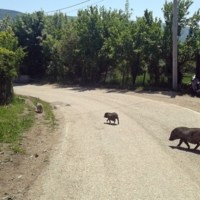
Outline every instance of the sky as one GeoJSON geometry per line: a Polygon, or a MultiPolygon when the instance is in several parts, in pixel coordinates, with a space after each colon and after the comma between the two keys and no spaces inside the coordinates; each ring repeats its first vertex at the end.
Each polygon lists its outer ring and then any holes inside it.
{"type": "MultiPolygon", "coordinates": [[[[43,11],[48,13],[49,15],[55,13],[50,11],[52,11],[59,10],[64,13],[65,13],[69,16],[77,16],[77,13],[79,9],[87,9],[87,7],[92,5],[93,6],[98,5],[98,7],[103,6],[107,9],[111,8],[112,10],[115,9],[119,10],[120,9],[125,10],[125,6],[126,0],[75,0],[71,1],[67,0],[31,0],[0,0],[0,9],[6,9],[13,10],[25,13],[32,13],[36,11],[43,10],[43,11]]],[[[131,19],[136,19],[136,17],[140,17],[144,15],[144,10],[147,9],[153,12],[153,16],[156,17],[161,18],[163,22],[163,14],[162,10],[161,10],[166,0],[129,0],[129,8],[133,10],[131,19]]],[[[200,0],[193,0],[194,3],[192,5],[189,10],[191,14],[192,14],[200,8],[200,0]]],[[[173,0],[167,0],[167,2],[171,2],[173,0]]]]}

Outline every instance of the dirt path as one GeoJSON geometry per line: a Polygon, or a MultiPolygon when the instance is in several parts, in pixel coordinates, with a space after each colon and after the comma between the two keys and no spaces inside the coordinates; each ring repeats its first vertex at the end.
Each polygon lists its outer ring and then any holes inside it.
{"type": "Polygon", "coordinates": [[[117,199],[121,200],[142,199],[177,199],[200,199],[200,182],[199,178],[200,174],[199,168],[200,164],[199,154],[200,150],[192,151],[187,151],[186,147],[183,143],[182,148],[174,148],[178,143],[178,141],[171,142],[168,140],[170,132],[174,127],[181,126],[197,127],[200,120],[200,113],[190,109],[200,111],[199,99],[186,96],[175,96],[175,93],[161,94],[156,93],[152,94],[138,94],[130,92],[69,87],[58,88],[50,86],[40,86],[28,85],[14,87],[15,92],[19,94],[35,96],[52,103],[61,113],[63,124],[63,130],[58,142],[53,149],[49,164],[33,184],[24,198],[32,200],[79,199],[89,200],[90,199],[117,199]],[[109,125],[105,123],[104,113],[116,111],[119,115],[120,125],[109,125]]]}

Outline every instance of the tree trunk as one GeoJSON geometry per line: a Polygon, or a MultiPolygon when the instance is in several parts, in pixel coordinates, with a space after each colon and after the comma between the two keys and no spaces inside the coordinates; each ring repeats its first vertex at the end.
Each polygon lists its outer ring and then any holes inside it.
{"type": "Polygon", "coordinates": [[[140,65],[139,67],[140,63],[140,52],[139,54],[138,52],[137,57],[134,63],[133,62],[133,66],[131,67],[132,81],[132,85],[134,85],[136,80],[136,78],[138,74],[139,69],[140,65]]]}

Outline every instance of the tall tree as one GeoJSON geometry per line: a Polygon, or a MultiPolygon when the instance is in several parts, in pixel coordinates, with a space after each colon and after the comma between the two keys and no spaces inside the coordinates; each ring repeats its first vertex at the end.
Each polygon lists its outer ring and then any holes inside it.
{"type": "Polygon", "coordinates": [[[37,77],[42,77],[45,75],[46,67],[44,62],[42,48],[43,32],[45,28],[45,17],[43,12],[39,11],[32,14],[23,14],[22,16],[18,16],[15,20],[14,24],[13,25],[13,29],[15,34],[19,39],[19,43],[21,46],[26,48],[27,55],[24,61],[24,68],[21,68],[21,73],[26,73],[36,78],[37,77]]]}
{"type": "Polygon", "coordinates": [[[102,33],[103,29],[101,17],[100,18],[98,7],[91,7],[87,10],[81,11],[78,12],[77,27],[77,33],[79,38],[79,47],[81,58],[83,62],[82,73],[82,81],[91,82],[98,82],[99,80],[99,72],[100,74],[99,68],[97,64],[99,57],[99,52],[102,47],[103,43],[103,35],[102,33]]]}
{"type": "Polygon", "coordinates": [[[22,48],[18,46],[18,41],[13,32],[11,28],[8,24],[10,19],[8,16],[7,18],[1,21],[0,23],[0,27],[2,31],[0,33],[0,80],[1,84],[6,84],[4,85],[0,85],[4,87],[5,91],[1,90],[0,99],[1,103],[5,103],[9,102],[8,100],[12,97],[13,93],[13,89],[12,82],[13,78],[17,75],[17,73],[19,66],[25,55],[25,54],[22,48]]]}
{"type": "MultiPolygon", "coordinates": [[[[163,41],[162,48],[162,55],[166,65],[165,74],[168,79],[169,84],[173,83],[172,82],[172,31],[173,11],[173,4],[172,2],[168,2],[166,1],[162,10],[163,10],[165,20],[163,41]]],[[[192,0],[179,0],[178,3],[179,10],[178,15],[178,37],[180,37],[183,29],[187,26],[192,27],[192,22],[194,18],[192,18],[188,17],[189,13],[189,9],[192,4],[192,0]]],[[[179,41],[178,46],[179,51],[178,54],[178,82],[180,85],[182,78],[182,70],[185,63],[188,62],[191,57],[189,56],[188,47],[187,47],[179,41]]],[[[198,17],[196,15],[196,19],[200,18],[199,17],[199,13],[197,13],[198,17]]]]}
{"type": "Polygon", "coordinates": [[[150,83],[153,84],[157,85],[161,83],[162,81],[163,70],[163,66],[161,65],[160,64],[162,60],[161,57],[161,43],[163,35],[162,29],[161,26],[161,20],[157,18],[154,19],[153,17],[153,13],[147,10],[145,10],[143,19],[144,19],[146,26],[146,36],[144,40],[144,48],[143,50],[144,60],[147,66],[147,70],[150,76],[150,83]]]}

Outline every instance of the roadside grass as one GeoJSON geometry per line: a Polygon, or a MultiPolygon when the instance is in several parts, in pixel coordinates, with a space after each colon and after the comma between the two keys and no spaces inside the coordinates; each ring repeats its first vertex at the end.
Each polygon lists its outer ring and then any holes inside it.
{"type": "Polygon", "coordinates": [[[32,104],[36,105],[36,103],[41,103],[43,106],[43,108],[45,112],[45,117],[46,123],[50,125],[52,128],[56,128],[55,127],[57,124],[56,119],[52,111],[52,106],[48,103],[39,99],[40,98],[29,97],[29,99],[34,103],[32,104]]]}
{"type": "Polygon", "coordinates": [[[35,110],[32,106],[27,103],[25,103],[26,99],[28,99],[33,103],[38,102],[38,101],[42,103],[44,107],[45,113],[44,118],[45,116],[45,121],[47,121],[50,126],[54,128],[56,124],[56,120],[51,107],[48,103],[37,99],[36,98],[14,95],[14,97],[11,104],[7,106],[0,106],[0,143],[5,144],[3,143],[8,143],[11,150],[16,153],[25,153],[25,150],[20,147],[20,145],[23,139],[22,134],[33,126],[35,122],[35,110]]]}
{"type": "Polygon", "coordinates": [[[194,74],[190,73],[187,73],[183,75],[182,83],[187,83],[187,84],[191,83],[191,79],[194,74]]]}
{"type": "Polygon", "coordinates": [[[7,106],[1,106],[0,109],[0,142],[3,143],[9,143],[12,150],[17,153],[18,152],[23,152],[23,150],[21,150],[19,146],[18,146],[22,139],[22,133],[30,128],[34,123],[34,114],[35,113],[31,112],[31,107],[24,103],[24,99],[20,97],[15,95],[13,99],[11,104],[7,106]]]}
{"type": "MultiPolygon", "coordinates": [[[[144,75],[138,75],[137,77],[134,85],[132,85],[132,80],[130,76],[127,80],[126,78],[124,85],[122,85],[122,77],[117,75],[113,78],[109,78],[107,79],[105,84],[103,85],[107,88],[111,88],[124,89],[132,90],[137,92],[148,91],[172,91],[172,87],[167,81],[166,77],[162,77],[162,83],[158,85],[153,84],[155,85],[150,84],[150,77],[148,73],[147,73],[144,80],[144,75]]],[[[184,73],[183,75],[182,82],[178,87],[178,92],[180,92],[182,94],[191,94],[190,86],[191,82],[191,79],[194,74],[195,73],[190,72],[188,73],[184,73]]]]}

